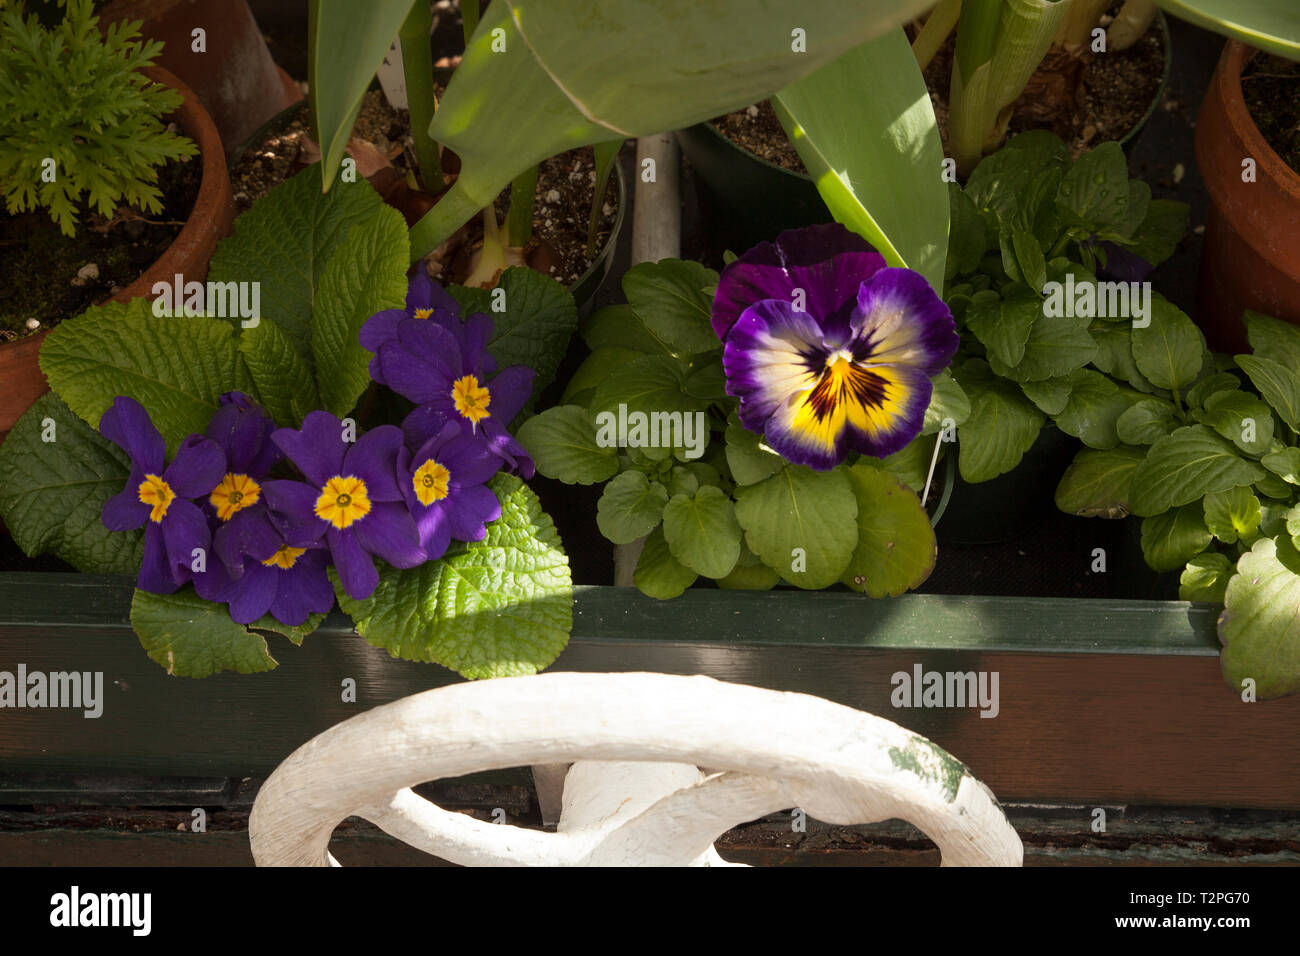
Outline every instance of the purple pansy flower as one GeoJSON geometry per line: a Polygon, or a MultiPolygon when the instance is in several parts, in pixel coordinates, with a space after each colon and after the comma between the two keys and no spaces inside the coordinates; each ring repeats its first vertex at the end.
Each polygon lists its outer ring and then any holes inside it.
{"type": "Polygon", "coordinates": [[[324,538],[347,593],[357,600],[370,596],[379,582],[372,558],[372,554],[399,568],[412,568],[426,560],[413,522],[397,480],[396,459],[403,440],[401,430],[391,425],[376,427],[353,442],[347,441],[342,421],[325,411],[313,411],[305,417],[301,431],[282,427],[271,438],[304,475],[307,481],[279,480],[265,482],[262,487],[274,521],[286,544],[296,548],[309,547],[324,538]]]}
{"type": "Polygon", "coordinates": [[[246,554],[261,561],[271,557],[283,543],[267,516],[267,506],[262,497],[262,483],[282,454],[270,438],[276,426],[269,413],[243,392],[233,391],[220,396],[218,409],[208,427],[206,434],[221,447],[226,456],[227,470],[205,500],[206,510],[217,524],[213,539],[213,548],[231,576],[238,577],[244,572],[246,554]]]}
{"type": "Polygon", "coordinates": [[[131,460],[131,472],[124,490],[104,503],[102,514],[103,525],[114,531],[133,530],[145,525],[144,556],[137,583],[140,589],[157,593],[172,593],[193,576],[194,551],[201,548],[205,554],[211,545],[209,527],[202,511],[192,500],[208,493],[218,483],[226,469],[225,455],[217,444],[204,436],[190,435],[181,444],[172,463],[165,466],[165,442],[141,404],[127,396],[118,396],[100,420],[100,433],[126,451],[131,460]]]}
{"type": "Polygon", "coordinates": [[[738,414],[745,428],[764,435],[774,450],[790,461],[826,471],[844,460],[851,449],[882,458],[901,449],[919,433],[932,391],[931,377],[948,365],[960,344],[950,311],[921,275],[908,269],[892,268],[859,237],[837,223],[781,233],[775,244],[763,243],[726,267],[720,277],[713,308],[713,326],[724,341],[723,361],[727,393],[740,399],[738,414]]]}
{"type": "Polygon", "coordinates": [[[448,422],[438,434],[426,442],[413,454],[403,447],[398,455],[398,472],[407,503],[418,527],[421,545],[430,561],[442,557],[452,540],[477,541],[486,537],[486,524],[499,518],[501,513],[499,499],[484,483],[500,469],[501,459],[473,436],[465,435],[455,422],[448,422]]]}
{"type": "Polygon", "coordinates": [[[261,560],[246,555],[238,576],[232,576],[220,568],[206,574],[194,576],[196,589],[204,599],[228,604],[231,618],[241,624],[252,624],[268,613],[283,624],[294,626],[302,625],[312,613],[327,613],[333,606],[334,592],[326,570],[329,553],[324,547],[294,548],[282,542],[269,557],[261,560]]]}

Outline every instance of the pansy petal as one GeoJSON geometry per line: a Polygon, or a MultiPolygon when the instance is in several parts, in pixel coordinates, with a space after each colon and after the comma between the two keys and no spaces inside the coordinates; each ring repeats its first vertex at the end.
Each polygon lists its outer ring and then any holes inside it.
{"type": "Polygon", "coordinates": [[[147,473],[160,474],[164,466],[166,449],[165,442],[140,403],[128,396],[117,396],[101,418],[99,429],[104,436],[127,452],[133,463],[147,473]]]}
{"type": "Polygon", "coordinates": [[[208,496],[221,481],[226,471],[226,455],[215,441],[199,435],[189,435],[179,446],[175,459],[164,471],[162,476],[178,497],[194,499],[208,496]]]}
{"type": "Polygon", "coordinates": [[[305,416],[301,430],[282,428],[272,432],[271,439],[303,473],[311,484],[323,486],[328,479],[338,474],[349,445],[344,439],[342,421],[326,411],[315,410],[305,416]]]}
{"type": "Polygon", "coordinates": [[[860,363],[910,366],[920,369],[927,377],[936,375],[949,364],[959,344],[951,312],[922,276],[908,269],[884,268],[863,285],[857,294],[857,306],[851,320],[855,337],[851,347],[855,359],[860,363]]]}
{"type": "Polygon", "coordinates": [[[419,538],[415,523],[405,505],[395,502],[375,502],[369,515],[354,524],[352,528],[358,543],[366,550],[398,568],[410,568],[424,563],[425,557],[419,543],[419,538]]]}
{"type": "Polygon", "coordinates": [[[278,584],[278,573],[276,569],[263,565],[259,562],[250,562],[243,575],[230,589],[227,596],[230,617],[239,624],[250,624],[260,619],[269,611],[275,598],[278,584]]]}
{"type": "Polygon", "coordinates": [[[523,365],[515,365],[504,369],[486,384],[490,393],[489,412],[504,426],[510,423],[527,402],[531,395],[535,373],[533,369],[523,365]]]}
{"type": "Polygon", "coordinates": [[[724,268],[720,276],[711,311],[712,324],[720,339],[725,339],[746,308],[767,298],[793,303],[796,289],[803,289],[805,309],[820,317],[829,317],[852,301],[860,283],[885,266],[885,260],[861,238],[837,222],[782,232],[774,243],[761,243],[724,268]]]}
{"type": "Polygon", "coordinates": [[[326,537],[341,584],[350,597],[355,600],[363,600],[373,593],[378,584],[379,576],[371,557],[356,540],[351,529],[340,531],[331,527],[326,531],[326,537]]]}
{"type": "Polygon", "coordinates": [[[398,451],[402,448],[404,437],[400,428],[390,425],[383,425],[368,431],[349,449],[344,460],[342,473],[355,476],[365,482],[370,501],[402,501],[402,494],[397,482],[396,471],[398,451]]]}
{"type": "Polygon", "coordinates": [[[766,422],[791,396],[813,388],[824,365],[828,351],[822,343],[820,328],[809,313],[795,310],[789,302],[766,300],[749,307],[736,323],[727,339],[723,356],[727,393],[740,398],[739,417],[746,428],[762,434],[766,422]]]}

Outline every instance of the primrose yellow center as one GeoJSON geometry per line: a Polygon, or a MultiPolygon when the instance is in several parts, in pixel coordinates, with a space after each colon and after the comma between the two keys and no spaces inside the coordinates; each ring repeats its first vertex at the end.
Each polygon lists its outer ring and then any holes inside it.
{"type": "Polygon", "coordinates": [[[260,485],[248,476],[243,474],[227,473],[210,495],[209,499],[221,521],[227,521],[239,511],[254,505],[260,500],[260,485]]]}
{"type": "Polygon", "coordinates": [[[432,315],[434,310],[431,308],[418,308],[414,310],[414,317],[418,319],[427,319],[432,315]]]}
{"type": "Polygon", "coordinates": [[[413,479],[414,490],[421,503],[427,506],[447,497],[449,490],[450,471],[444,466],[430,458],[414,472],[413,479]]]}
{"type": "Polygon", "coordinates": [[[263,565],[285,569],[291,569],[301,555],[305,553],[306,548],[294,548],[284,544],[269,558],[262,561],[263,565]]]}
{"type": "Polygon", "coordinates": [[[341,530],[366,517],[372,511],[365,482],[354,476],[337,476],[328,480],[317,500],[314,511],[316,516],[341,530]]]}
{"type": "Polygon", "coordinates": [[[164,518],[171,503],[175,498],[175,494],[167,483],[160,476],[148,474],[138,487],[138,494],[140,502],[151,506],[150,520],[159,524],[164,518]]]}
{"type": "Polygon", "coordinates": [[[474,375],[465,375],[453,383],[452,395],[457,412],[476,425],[483,419],[490,416],[488,409],[491,398],[489,390],[480,384],[474,375]]]}

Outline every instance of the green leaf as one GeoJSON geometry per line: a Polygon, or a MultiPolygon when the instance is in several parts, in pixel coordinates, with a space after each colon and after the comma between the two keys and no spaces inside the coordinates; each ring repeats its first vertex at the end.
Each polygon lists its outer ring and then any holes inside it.
{"type": "Polygon", "coordinates": [[[885,470],[865,462],[861,462],[845,470],[857,504],[857,523],[858,541],[848,565],[841,577],[842,583],[876,598],[896,596],[919,586],[928,578],[934,566],[937,547],[930,519],[915,494],[885,470]]]}
{"type": "Polygon", "coordinates": [[[698,574],[680,563],[672,554],[665,539],[662,527],[657,527],[648,537],[642,549],[634,574],[634,584],[643,593],[656,599],[665,600],[680,596],[696,579],[698,574]]]}
{"type": "Polygon", "coordinates": [[[264,406],[279,425],[299,427],[307,412],[322,407],[316,380],[311,369],[299,356],[288,337],[278,325],[270,321],[264,321],[243,332],[236,343],[247,367],[254,387],[264,406]]]}
{"type": "Polygon", "coordinates": [[[1069,402],[1075,373],[1070,375],[1034,382],[1020,383],[1021,390],[1041,411],[1050,416],[1055,416],[1064,411],[1069,402]]]}
{"type": "Polygon", "coordinates": [[[1100,373],[1087,369],[1079,369],[1070,376],[1071,390],[1066,406],[1055,418],[1056,424],[1067,434],[1077,437],[1090,447],[1100,449],[1113,448],[1121,442],[1116,428],[1119,417],[1132,406],[1129,396],[1111,381],[1100,373]]]}
{"type": "Polygon", "coordinates": [[[1143,220],[1124,245],[1129,251],[1156,266],[1172,256],[1178,244],[1186,233],[1189,217],[1189,206],[1181,202],[1157,199],[1150,202],[1143,220]]]}
{"type": "Polygon", "coordinates": [[[1176,408],[1170,403],[1160,398],[1147,398],[1137,402],[1124,411],[1116,421],[1116,432],[1120,441],[1134,445],[1149,445],[1175,430],[1180,424],[1176,408]]]}
{"type": "Polygon", "coordinates": [[[232,620],[225,605],[203,600],[188,585],[184,590],[171,594],[156,594],[136,589],[130,614],[132,624],[149,657],[175,676],[202,678],[226,669],[246,674],[269,671],[278,665],[269,653],[265,639],[232,620]]]}
{"type": "Polygon", "coordinates": [[[1080,156],[1064,175],[1058,195],[1058,206],[1069,222],[1089,227],[1096,232],[1120,226],[1128,220],[1130,197],[1127,159],[1118,143],[1111,141],[1104,143],[1080,156]]]}
{"type": "Polygon", "coordinates": [[[1202,378],[1188,390],[1185,397],[1188,405],[1192,407],[1198,407],[1203,406],[1213,394],[1223,391],[1239,391],[1241,387],[1241,381],[1239,377],[1228,372],[1215,372],[1202,378]]]}
{"type": "Polygon", "coordinates": [[[1252,355],[1237,355],[1236,362],[1244,370],[1263,397],[1293,431],[1300,430],[1300,376],[1294,371],[1273,360],[1252,355]]]}
{"type": "Polygon", "coordinates": [[[1266,497],[1281,500],[1289,500],[1293,494],[1293,489],[1286,481],[1273,474],[1267,474],[1255,482],[1252,486],[1257,493],[1266,497]]]}
{"type": "Polygon", "coordinates": [[[1182,427],[1153,444],[1146,459],[1134,474],[1131,495],[1132,513],[1151,517],[1174,507],[1196,501],[1207,494],[1228,490],[1239,485],[1249,485],[1264,475],[1263,469],[1253,462],[1241,458],[1234,447],[1203,424],[1182,427]]]}
{"type": "Polygon", "coordinates": [[[553,523],[529,488],[514,476],[498,475],[488,484],[501,501],[502,517],[487,525],[487,536],[481,541],[454,545],[443,558],[405,571],[382,566],[379,585],[370,597],[355,602],[335,584],[341,608],[352,617],[358,632],[371,644],[388,650],[393,657],[438,663],[470,679],[533,674],[551,664],[567,644],[572,624],[572,586],[569,565],[553,523]]]}
{"type": "Polygon", "coordinates": [[[693,496],[701,485],[698,476],[682,466],[673,466],[667,490],[670,497],[680,495],[693,496]]]}
{"type": "Polygon", "coordinates": [[[1046,419],[1013,383],[989,374],[987,365],[980,360],[969,360],[953,373],[971,399],[971,415],[959,429],[959,468],[962,479],[971,483],[986,481],[1013,469],[1024,454],[1034,443],[1046,419]]]}
{"type": "Polygon", "coordinates": [[[1288,483],[1294,485],[1300,485],[1300,448],[1288,447],[1280,452],[1272,453],[1264,456],[1261,461],[1265,468],[1288,483]]]}
{"type": "Polygon", "coordinates": [[[663,532],[670,551],[679,562],[699,574],[716,579],[726,576],[735,566],[740,554],[741,532],[731,499],[715,486],[704,486],[692,495],[676,494],[668,502],[663,513],[663,532]]]}
{"type": "Polygon", "coordinates": [[[1042,312],[1042,301],[1035,293],[1025,290],[1012,297],[980,296],[973,299],[966,313],[966,324],[988,351],[1008,367],[1013,367],[1021,363],[1032,328],[1042,312]]]}
{"type": "Polygon", "coordinates": [[[1247,486],[1239,486],[1228,490],[1206,495],[1203,502],[1205,524],[1214,536],[1225,543],[1234,543],[1239,539],[1247,539],[1257,531],[1261,518],[1260,502],[1247,486]]]}
{"type": "Polygon", "coordinates": [[[660,523],[668,497],[666,489],[658,482],[652,482],[640,471],[630,470],[618,475],[606,485],[597,506],[597,524],[602,534],[614,544],[627,544],[650,533],[660,523]]]}
{"type": "Polygon", "coordinates": [[[727,401],[728,397],[725,389],[726,381],[721,355],[716,354],[710,358],[696,357],[698,364],[692,361],[692,367],[683,383],[684,392],[692,398],[711,403],[722,403],[727,401]]]}
{"type": "Polygon", "coordinates": [[[374,313],[404,305],[407,288],[408,243],[405,222],[398,210],[385,206],[367,224],[354,226],[328,260],[319,278],[311,340],[318,387],[325,409],[340,418],[349,412],[370,382],[369,365],[373,354],[361,346],[358,337],[362,326],[374,313]]]}
{"type": "Polygon", "coordinates": [[[1158,0],[1159,5],[1171,14],[1201,27],[1293,60],[1300,60],[1300,38],[1297,34],[1294,8],[1271,0],[1158,0]]]}
{"type": "Polygon", "coordinates": [[[1146,456],[1146,449],[1125,445],[1107,450],[1084,449],[1080,451],[1063,475],[1055,493],[1056,506],[1063,512],[1083,516],[1097,516],[1105,518],[1122,518],[1130,512],[1129,499],[1133,473],[1146,456]]]}
{"type": "Polygon", "coordinates": [[[718,273],[696,262],[678,259],[664,259],[657,262],[644,262],[633,267],[623,276],[622,287],[630,307],[634,310],[650,333],[674,349],[686,353],[702,352],[720,346],[710,321],[712,296],[703,290],[718,285],[718,273]]]}
{"type": "Polygon", "coordinates": [[[1012,228],[1004,228],[1000,234],[999,239],[1004,269],[1012,280],[1025,283],[1030,289],[1043,289],[1047,280],[1046,262],[1043,251],[1036,237],[1028,228],[1019,226],[1012,228]]]}
{"type": "MultiPolygon", "coordinates": [[[[880,460],[879,464],[919,495],[925,490],[925,484],[935,447],[935,441],[919,437],[897,452],[880,460]]],[[[945,467],[955,467],[953,460],[949,458],[945,467]]]]}
{"type": "Polygon", "coordinates": [[[937,291],[943,288],[949,219],[947,187],[935,170],[940,170],[944,153],[923,76],[906,37],[900,28],[857,47],[782,89],[772,101],[777,113],[833,217],[869,241],[892,266],[905,266],[921,273],[937,291]]]}
{"type": "Polygon", "coordinates": [[[636,312],[629,305],[613,305],[597,309],[583,323],[579,331],[583,339],[593,351],[604,349],[628,349],[641,354],[671,354],[672,350],[650,332],[636,312]]]}
{"type": "Polygon", "coordinates": [[[972,199],[955,183],[948,183],[950,224],[949,241],[945,275],[949,279],[974,272],[988,247],[988,237],[983,220],[972,199]]]}
{"type": "Polygon", "coordinates": [[[1300,691],[1300,574],[1296,574],[1297,556],[1294,546],[1284,538],[1278,541],[1265,537],[1256,542],[1238,561],[1237,572],[1228,583],[1225,596],[1225,609],[1218,622],[1218,632],[1224,648],[1220,659],[1224,676],[1231,687],[1240,692],[1246,679],[1253,680],[1258,699],[1271,699],[1300,691]]]}
{"type": "Polygon", "coordinates": [[[519,429],[517,437],[535,461],[537,470],[547,477],[571,484],[590,484],[608,479],[619,472],[617,444],[604,445],[598,440],[595,419],[587,409],[572,404],[550,408],[527,420],[519,429]]]}
{"type": "Polygon", "coordinates": [[[619,347],[608,347],[595,350],[587,357],[574,373],[566,387],[561,399],[562,404],[576,404],[583,405],[587,402],[575,400],[584,398],[588,401],[594,394],[594,389],[607,379],[618,369],[637,358],[641,357],[642,353],[631,349],[619,347]]]}
{"type": "Polygon", "coordinates": [[[204,431],[217,408],[220,394],[233,389],[250,390],[250,378],[227,322],[203,317],[156,317],[147,301],[138,298],[127,304],[108,303],[58,325],[48,334],[40,350],[40,364],[52,387],[77,415],[94,428],[119,394],[141,402],[172,452],[187,435],[204,431]]]}
{"type": "Polygon", "coordinates": [[[326,617],[325,613],[312,613],[302,625],[293,626],[284,624],[269,613],[247,627],[254,629],[271,631],[285,636],[294,644],[300,646],[305,638],[309,636],[318,629],[326,617]]]}
{"type": "Polygon", "coordinates": [[[1128,326],[1110,322],[1101,322],[1090,327],[1089,331],[1097,345],[1097,353],[1091,362],[1095,367],[1116,379],[1124,381],[1139,391],[1152,392],[1156,388],[1139,370],[1132,353],[1132,333],[1128,326]]]}
{"type": "Polygon", "coordinates": [[[932,395],[924,417],[921,435],[938,434],[947,423],[959,425],[966,421],[971,411],[971,403],[969,398],[953,377],[949,369],[945,369],[932,379],[932,395]]]}
{"type": "Polygon", "coordinates": [[[15,543],[28,555],[53,554],[85,573],[137,574],[143,558],[143,529],[129,532],[110,532],[100,520],[104,502],[124,489],[131,470],[127,454],[76,417],[54,393],[48,393],[37,400],[18,421],[0,446],[0,515],[15,543]],[[55,440],[43,442],[43,435],[55,440]],[[43,423],[52,422],[52,431],[43,423]]]}
{"type": "Polygon", "coordinates": [[[1201,421],[1209,425],[1244,452],[1255,456],[1262,455],[1270,446],[1274,433],[1274,419],[1269,407],[1256,397],[1238,389],[1212,392],[1205,400],[1203,409],[1195,415],[1201,421]]]}
{"type": "Polygon", "coordinates": [[[790,466],[759,483],[737,490],[736,516],[745,533],[746,544],[767,565],[793,584],[806,589],[817,589],[829,586],[840,578],[858,544],[857,501],[844,469],[819,472],[803,466],[790,466]]]}
{"type": "Polygon", "coordinates": [[[737,485],[751,485],[763,480],[779,470],[786,463],[779,455],[762,444],[762,437],[746,429],[733,416],[728,423],[725,435],[727,464],[737,485]]]}
{"type": "Polygon", "coordinates": [[[607,412],[618,415],[620,405],[626,405],[629,417],[634,411],[646,414],[679,412],[685,413],[706,409],[709,401],[688,396],[684,390],[687,370],[681,361],[673,357],[651,355],[641,357],[623,366],[618,374],[607,379],[596,389],[590,406],[593,413],[607,412]]]}
{"type": "Polygon", "coordinates": [[[991,355],[989,364],[996,374],[1023,382],[1034,382],[1066,375],[1089,364],[1096,356],[1098,348],[1091,335],[1072,318],[1040,315],[1031,328],[1021,361],[1013,368],[1000,361],[996,355],[991,355]]]}
{"type": "Polygon", "coordinates": [[[1250,310],[1246,310],[1243,317],[1252,351],[1257,355],[1279,362],[1290,368],[1300,368],[1300,326],[1250,310]]]}
{"type": "Polygon", "coordinates": [[[571,293],[560,283],[530,268],[513,266],[503,272],[496,287],[489,290],[451,286],[447,289],[461,304],[464,317],[476,311],[485,313],[493,320],[494,330],[486,348],[502,368],[514,365],[525,365],[535,370],[532,395],[534,400],[554,378],[578,323],[577,310],[571,293]],[[502,305],[502,311],[494,311],[497,304],[502,305]]]}
{"type": "Polygon", "coordinates": [[[1206,346],[1204,335],[1187,316],[1162,297],[1152,297],[1150,323],[1145,327],[1134,328],[1132,332],[1132,353],[1139,370],[1155,387],[1172,390],[1180,390],[1195,382],[1202,368],[1206,346]]]}
{"type": "Polygon", "coordinates": [[[1185,565],[1188,560],[1208,547],[1213,538],[1204,523],[1202,510],[1198,503],[1175,508],[1161,514],[1144,518],[1141,527],[1141,546],[1148,565],[1156,571],[1173,571],[1185,565]]]}
{"type": "Polygon", "coordinates": [[[311,342],[318,292],[327,266],[354,226],[373,223],[386,207],[374,189],[366,181],[336,183],[327,195],[322,193],[320,164],[315,164],[276,187],[236,220],[233,234],[220,242],[209,266],[208,281],[260,283],[261,319],[273,321],[284,331],[300,356],[315,372],[311,342]]]}
{"type": "Polygon", "coordinates": [[[780,575],[763,564],[742,545],[742,555],[735,568],[726,576],[717,580],[717,585],[720,589],[731,590],[751,590],[755,591],[770,590],[780,581],[780,575]],[[745,564],[746,557],[752,559],[752,564],[745,564]]]}
{"type": "Polygon", "coordinates": [[[1219,604],[1223,603],[1228,582],[1234,571],[1233,565],[1225,555],[1215,552],[1208,552],[1197,555],[1189,560],[1180,577],[1179,600],[1196,601],[1219,604]]]}

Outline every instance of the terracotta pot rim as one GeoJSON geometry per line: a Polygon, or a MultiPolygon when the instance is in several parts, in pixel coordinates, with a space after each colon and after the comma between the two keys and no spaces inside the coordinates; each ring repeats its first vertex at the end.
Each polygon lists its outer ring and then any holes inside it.
{"type": "Polygon", "coordinates": [[[1224,112],[1229,127],[1248,151],[1248,155],[1256,159],[1257,167],[1300,203],[1300,174],[1290,168],[1264,137],[1253,118],[1245,101],[1241,83],[1241,75],[1248,58],[1259,51],[1255,48],[1236,40],[1228,40],[1224,48],[1214,80],[1225,108],[1224,112]]]}

